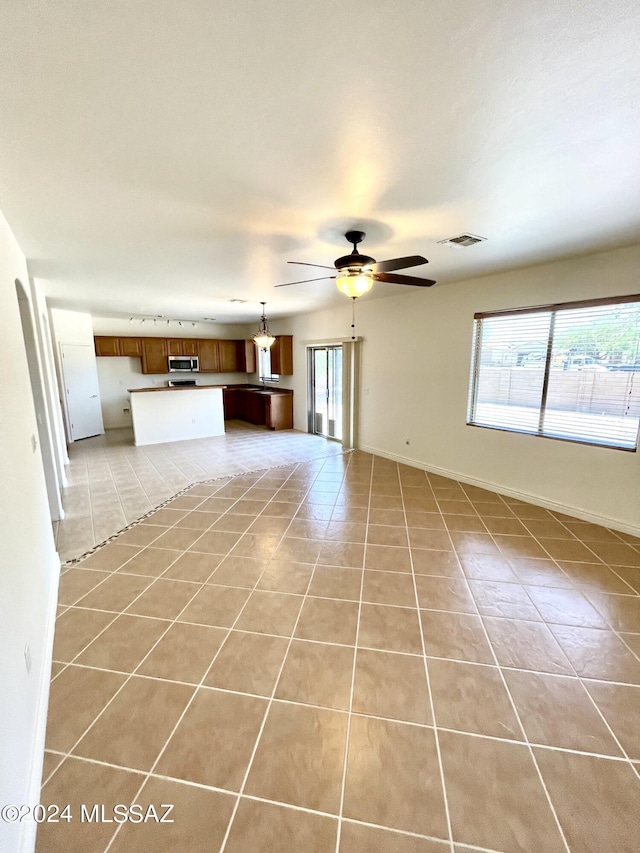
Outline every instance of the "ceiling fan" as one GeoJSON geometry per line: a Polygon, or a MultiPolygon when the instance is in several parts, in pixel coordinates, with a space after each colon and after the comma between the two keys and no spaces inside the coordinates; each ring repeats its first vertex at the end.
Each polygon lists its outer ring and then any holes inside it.
{"type": "Polygon", "coordinates": [[[377,262],[372,257],[358,253],[357,245],[365,238],[365,231],[346,231],[345,237],[353,246],[352,252],[335,260],[334,267],[291,261],[289,263],[309,266],[337,271],[336,275],[325,275],[320,278],[291,282],[274,286],[280,287],[326,279],[335,279],[337,288],[346,295],[354,299],[368,292],[375,281],[424,287],[429,287],[435,284],[434,280],[398,274],[392,271],[429,263],[427,259],[417,255],[377,262]]]}

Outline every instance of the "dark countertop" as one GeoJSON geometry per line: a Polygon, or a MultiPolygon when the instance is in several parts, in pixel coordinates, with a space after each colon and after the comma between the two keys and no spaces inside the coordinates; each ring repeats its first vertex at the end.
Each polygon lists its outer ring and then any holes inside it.
{"type": "Polygon", "coordinates": [[[293,394],[293,390],[285,388],[274,388],[251,385],[242,384],[238,385],[229,385],[225,386],[227,390],[244,391],[249,391],[256,394],[272,395],[277,394],[293,394]]]}

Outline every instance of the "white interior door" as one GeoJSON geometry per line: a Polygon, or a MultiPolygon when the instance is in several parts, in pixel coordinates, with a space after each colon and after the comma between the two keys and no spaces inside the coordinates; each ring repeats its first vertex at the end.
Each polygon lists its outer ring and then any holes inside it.
{"type": "Polygon", "coordinates": [[[92,345],[61,344],[64,388],[66,397],[70,436],[72,441],[104,433],[95,354],[92,345]]]}

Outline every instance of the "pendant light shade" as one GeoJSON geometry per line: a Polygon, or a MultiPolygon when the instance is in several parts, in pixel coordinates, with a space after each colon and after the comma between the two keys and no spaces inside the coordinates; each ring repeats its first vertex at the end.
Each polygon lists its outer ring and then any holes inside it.
{"type": "Polygon", "coordinates": [[[364,273],[360,270],[355,271],[347,269],[339,274],[336,279],[336,286],[341,292],[350,297],[356,298],[366,293],[372,288],[373,282],[373,278],[369,273],[364,273]]]}
{"type": "Polygon", "coordinates": [[[256,345],[264,350],[268,349],[272,346],[276,339],[270,332],[268,326],[265,311],[266,302],[261,302],[262,308],[262,314],[258,331],[252,338],[256,345]]]}

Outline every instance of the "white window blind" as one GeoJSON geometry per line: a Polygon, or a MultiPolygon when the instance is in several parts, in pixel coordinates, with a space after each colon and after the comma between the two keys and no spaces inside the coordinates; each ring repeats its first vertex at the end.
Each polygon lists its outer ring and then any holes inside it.
{"type": "Polygon", "coordinates": [[[609,299],[475,315],[468,424],[631,450],[637,450],[640,416],[640,295],[613,300],[609,299]]]}

